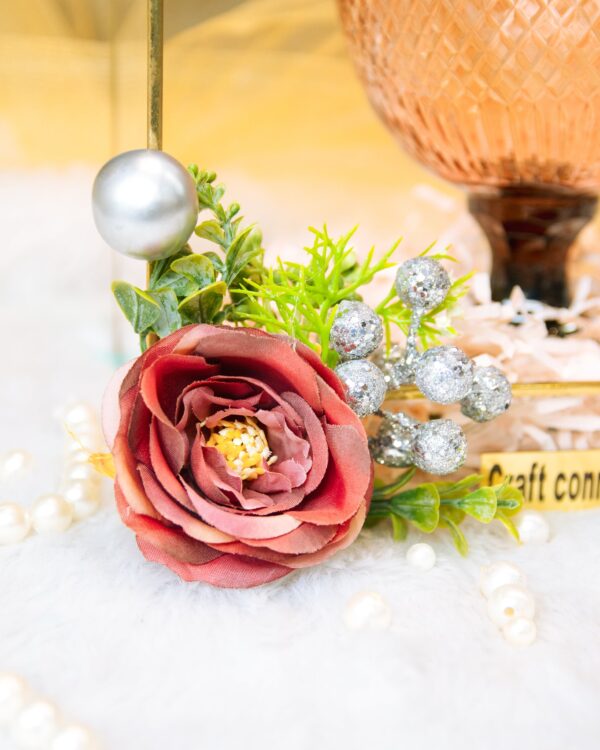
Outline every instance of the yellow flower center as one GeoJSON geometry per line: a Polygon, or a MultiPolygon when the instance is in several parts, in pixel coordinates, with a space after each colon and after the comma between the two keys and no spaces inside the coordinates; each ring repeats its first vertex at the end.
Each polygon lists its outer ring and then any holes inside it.
{"type": "Polygon", "coordinates": [[[226,419],[220,420],[212,430],[206,445],[217,449],[224,457],[229,468],[243,480],[253,480],[266,472],[263,461],[272,464],[278,458],[272,455],[264,432],[252,418],[242,417],[244,418],[226,419]]]}

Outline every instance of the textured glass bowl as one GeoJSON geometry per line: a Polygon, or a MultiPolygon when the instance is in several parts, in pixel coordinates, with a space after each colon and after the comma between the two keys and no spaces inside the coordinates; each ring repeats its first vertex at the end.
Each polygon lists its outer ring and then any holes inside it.
{"type": "Polygon", "coordinates": [[[530,295],[558,305],[566,302],[565,269],[566,254],[577,233],[593,215],[596,202],[594,192],[600,184],[600,3],[596,0],[338,0],[352,55],[373,106],[409,154],[447,180],[469,187],[471,209],[490,239],[494,255],[493,282],[495,298],[502,298],[516,282],[530,295]]]}

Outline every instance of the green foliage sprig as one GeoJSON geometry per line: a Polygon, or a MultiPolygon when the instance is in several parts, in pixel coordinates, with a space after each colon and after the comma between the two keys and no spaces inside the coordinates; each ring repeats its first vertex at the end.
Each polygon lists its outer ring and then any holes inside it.
{"type": "Polygon", "coordinates": [[[246,279],[244,287],[240,291],[247,295],[248,301],[243,313],[246,319],[272,332],[283,332],[315,349],[326,364],[334,367],[339,356],[329,348],[329,336],[337,307],[341,301],[349,299],[360,299],[358,290],[372,281],[376,274],[394,265],[390,259],[397,247],[397,242],[378,260],[374,260],[374,247],[370,250],[365,260],[359,264],[353,249],[349,244],[355,229],[336,240],[330,237],[326,227],[321,230],[310,228],[313,238],[313,244],[304,248],[308,258],[306,263],[279,261],[276,268],[267,270],[259,280],[246,279]]]}
{"type": "MultiPolygon", "coordinates": [[[[361,300],[360,289],[373,281],[376,275],[396,265],[391,259],[399,244],[400,239],[378,259],[373,258],[376,250],[372,247],[362,263],[357,262],[355,251],[349,244],[355,229],[338,239],[332,239],[325,226],[321,231],[310,227],[314,243],[304,249],[309,258],[306,263],[280,261],[275,269],[270,269],[257,281],[247,280],[242,290],[248,298],[244,311],[245,318],[272,332],[283,332],[315,349],[328,366],[334,367],[338,361],[338,354],[329,348],[330,332],[338,305],[344,300],[361,300]]],[[[444,311],[451,311],[466,290],[467,275],[454,282],[445,301],[421,319],[419,334],[424,344],[431,345],[437,342],[442,335],[454,331],[449,327],[440,327],[435,320],[444,311]]],[[[383,318],[388,348],[391,342],[391,326],[396,325],[406,334],[409,328],[411,311],[398,297],[393,286],[388,295],[374,310],[383,318]]],[[[450,258],[444,255],[433,255],[435,259],[450,258]]]]}
{"type": "Polygon", "coordinates": [[[263,259],[262,234],[254,224],[242,229],[239,203],[226,206],[221,202],[225,191],[224,186],[215,184],[215,172],[201,171],[194,164],[188,169],[195,182],[201,212],[208,211],[212,216],[198,225],[194,233],[217,246],[217,250],[194,254],[188,245],[171,257],[150,263],[148,287],[145,291],[125,281],[115,281],[112,286],[115,297],[124,314],[140,337],[140,345],[143,352],[150,340],[163,337],[190,323],[207,323],[216,324],[238,319],[238,309],[245,300],[244,292],[230,293],[230,289],[237,287],[242,279],[252,279],[261,277],[263,259]]]}
{"type": "Polygon", "coordinates": [[[388,485],[375,486],[366,524],[372,526],[385,519],[391,521],[394,539],[401,540],[406,538],[409,522],[424,533],[431,533],[440,527],[449,530],[455,546],[463,557],[468,553],[468,542],[460,526],[468,515],[485,524],[498,519],[518,542],[519,536],[511,517],[521,509],[523,501],[522,492],[505,482],[491,487],[481,485],[483,478],[475,473],[455,482],[439,482],[425,483],[412,488],[404,489],[415,474],[415,469],[411,468],[399,476],[397,480],[388,485]]]}
{"type": "MultiPolygon", "coordinates": [[[[173,256],[150,264],[147,290],[124,281],[115,281],[112,288],[118,304],[140,338],[142,352],[152,342],[190,323],[257,325],[271,332],[285,333],[315,349],[329,367],[337,364],[338,354],[329,348],[330,332],[338,305],[344,300],[361,300],[360,289],[372,282],[377,275],[395,265],[392,258],[399,241],[377,260],[373,247],[363,262],[358,262],[350,242],[355,230],[337,239],[331,238],[326,227],[321,230],[311,228],[313,243],[304,248],[307,258],[305,263],[279,260],[274,268],[265,268],[261,231],[254,225],[243,227],[239,203],[223,204],[224,186],[216,182],[216,174],[191,165],[189,171],[195,182],[201,212],[210,214],[196,226],[195,234],[216,246],[215,250],[194,254],[187,244],[173,256]]],[[[443,334],[454,332],[450,325],[442,326],[435,322],[440,313],[451,310],[465,291],[466,276],[454,282],[445,302],[421,319],[419,334],[424,345],[435,344],[443,334]]],[[[393,288],[375,310],[383,319],[389,349],[392,325],[407,333],[411,312],[397,296],[393,288]]],[[[432,255],[435,259],[451,258],[445,255],[432,255]]]]}

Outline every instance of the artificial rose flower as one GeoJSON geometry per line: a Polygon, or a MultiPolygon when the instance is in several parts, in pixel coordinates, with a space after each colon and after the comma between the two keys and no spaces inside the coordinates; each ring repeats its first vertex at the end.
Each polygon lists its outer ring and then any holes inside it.
{"type": "Polygon", "coordinates": [[[372,464],[362,423],[346,403],[342,383],[310,348],[286,338],[251,329],[194,325],[179,330],[151,347],[109,385],[103,407],[104,430],[114,457],[116,471],[115,490],[118,508],[124,523],[135,532],[140,549],[147,559],[166,565],[185,580],[200,580],[221,587],[250,587],[278,579],[297,569],[317,564],[354,541],[364,522],[372,488],[372,464]]]}

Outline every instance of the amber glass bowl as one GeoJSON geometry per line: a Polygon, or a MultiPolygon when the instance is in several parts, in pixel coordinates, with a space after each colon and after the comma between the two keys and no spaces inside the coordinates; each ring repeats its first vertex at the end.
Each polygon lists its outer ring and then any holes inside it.
{"type": "Polygon", "coordinates": [[[343,24],[357,69],[373,106],[410,155],[442,177],[468,188],[470,208],[490,239],[494,257],[492,277],[494,298],[503,298],[516,283],[529,295],[559,306],[567,301],[565,270],[567,252],[579,231],[593,215],[600,181],[600,2],[596,0],[338,0],[343,24]]]}

